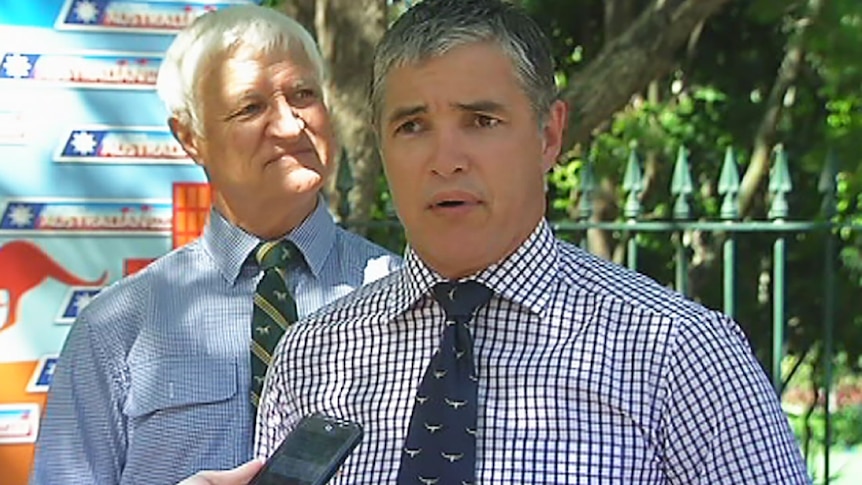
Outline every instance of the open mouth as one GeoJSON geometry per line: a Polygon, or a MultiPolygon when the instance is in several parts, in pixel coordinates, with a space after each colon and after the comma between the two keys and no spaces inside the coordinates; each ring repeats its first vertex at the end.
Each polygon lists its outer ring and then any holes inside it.
{"type": "Polygon", "coordinates": [[[466,204],[466,202],[459,200],[444,200],[446,201],[442,201],[435,204],[436,207],[441,207],[445,208],[456,207],[461,206],[466,204]]]}
{"type": "Polygon", "coordinates": [[[461,212],[482,204],[482,200],[475,194],[469,191],[457,190],[449,190],[451,191],[437,193],[430,199],[427,208],[431,210],[437,210],[461,212]]]}

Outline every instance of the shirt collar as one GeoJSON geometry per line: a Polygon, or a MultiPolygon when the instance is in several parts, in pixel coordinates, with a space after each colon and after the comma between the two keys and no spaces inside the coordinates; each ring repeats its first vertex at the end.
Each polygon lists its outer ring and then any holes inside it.
{"type": "Polygon", "coordinates": [[[233,286],[249,254],[257,246],[259,239],[227,221],[214,207],[210,212],[208,221],[203,231],[201,238],[202,246],[212,260],[224,279],[233,286]]]}
{"type": "MultiPolygon", "coordinates": [[[[551,294],[550,287],[555,280],[558,266],[558,246],[552,231],[546,221],[542,219],[527,239],[508,257],[465,279],[473,279],[488,286],[496,295],[524,306],[537,314],[543,313],[551,294]]],[[[424,296],[429,294],[432,286],[446,279],[426,265],[418,256],[409,244],[405,251],[404,265],[399,275],[401,281],[397,282],[403,290],[398,293],[395,303],[391,308],[393,315],[402,313],[424,296]]]]}
{"type": "Polygon", "coordinates": [[[542,314],[551,297],[552,287],[557,278],[559,255],[559,248],[556,238],[546,221],[542,219],[524,243],[505,259],[491,266],[477,275],[476,279],[490,288],[499,296],[528,308],[534,313],[542,314]]]}
{"type": "MultiPolygon", "coordinates": [[[[202,245],[212,259],[225,280],[231,284],[235,283],[248,256],[261,240],[229,222],[216,209],[211,209],[209,218],[201,236],[202,245]]],[[[327,209],[326,203],[322,196],[318,196],[317,206],[307,218],[284,238],[293,242],[301,252],[310,270],[315,277],[319,275],[326,260],[335,242],[336,234],[336,226],[327,209]]]]}
{"type": "Polygon", "coordinates": [[[336,225],[329,211],[325,199],[319,195],[317,205],[310,215],[296,228],[286,238],[293,242],[303,255],[308,266],[314,276],[318,277],[335,243],[336,237],[336,225]]]}

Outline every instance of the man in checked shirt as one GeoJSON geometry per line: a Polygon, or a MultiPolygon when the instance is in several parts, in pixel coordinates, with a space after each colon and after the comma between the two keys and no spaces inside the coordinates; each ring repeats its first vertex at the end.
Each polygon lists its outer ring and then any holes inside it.
{"type": "Polygon", "coordinates": [[[405,13],[384,37],[375,53],[372,94],[373,114],[393,199],[408,240],[404,267],[295,325],[285,336],[275,354],[258,414],[256,454],[266,458],[302,417],[316,411],[360,422],[366,436],[332,483],[353,484],[408,483],[452,483],[433,476],[400,476],[400,463],[422,452],[404,446],[418,385],[437,348],[444,323],[443,311],[430,295],[434,284],[451,280],[480,282],[493,292],[490,302],[477,311],[471,325],[478,385],[475,475],[476,483],[809,484],[804,462],[779,402],[739,327],[732,319],[693,302],[643,276],[596,257],[554,238],[546,221],[543,178],[560,153],[568,107],[556,97],[552,57],[541,31],[524,13],[497,0],[424,0],[405,13]]]}

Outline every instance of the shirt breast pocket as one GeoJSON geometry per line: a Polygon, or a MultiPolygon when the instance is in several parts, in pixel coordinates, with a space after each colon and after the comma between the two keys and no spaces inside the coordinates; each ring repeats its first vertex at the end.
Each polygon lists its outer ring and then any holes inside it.
{"type": "Polygon", "coordinates": [[[235,360],[219,360],[197,357],[179,357],[177,358],[163,358],[130,366],[131,385],[127,400],[124,406],[124,412],[129,418],[140,419],[159,413],[179,413],[193,411],[205,405],[229,401],[237,392],[237,364],[235,360]]]}

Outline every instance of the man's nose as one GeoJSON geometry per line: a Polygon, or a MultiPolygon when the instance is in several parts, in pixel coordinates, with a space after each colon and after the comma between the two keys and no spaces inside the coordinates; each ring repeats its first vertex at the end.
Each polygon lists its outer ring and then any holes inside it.
{"type": "Polygon", "coordinates": [[[274,136],[283,137],[295,137],[300,135],[305,126],[305,122],[284,98],[280,98],[275,101],[272,118],[269,124],[270,133],[274,136]]]}
{"type": "Polygon", "coordinates": [[[445,177],[464,171],[468,168],[468,157],[463,145],[464,141],[458,129],[438,129],[434,138],[430,162],[431,171],[436,174],[445,177]]]}

